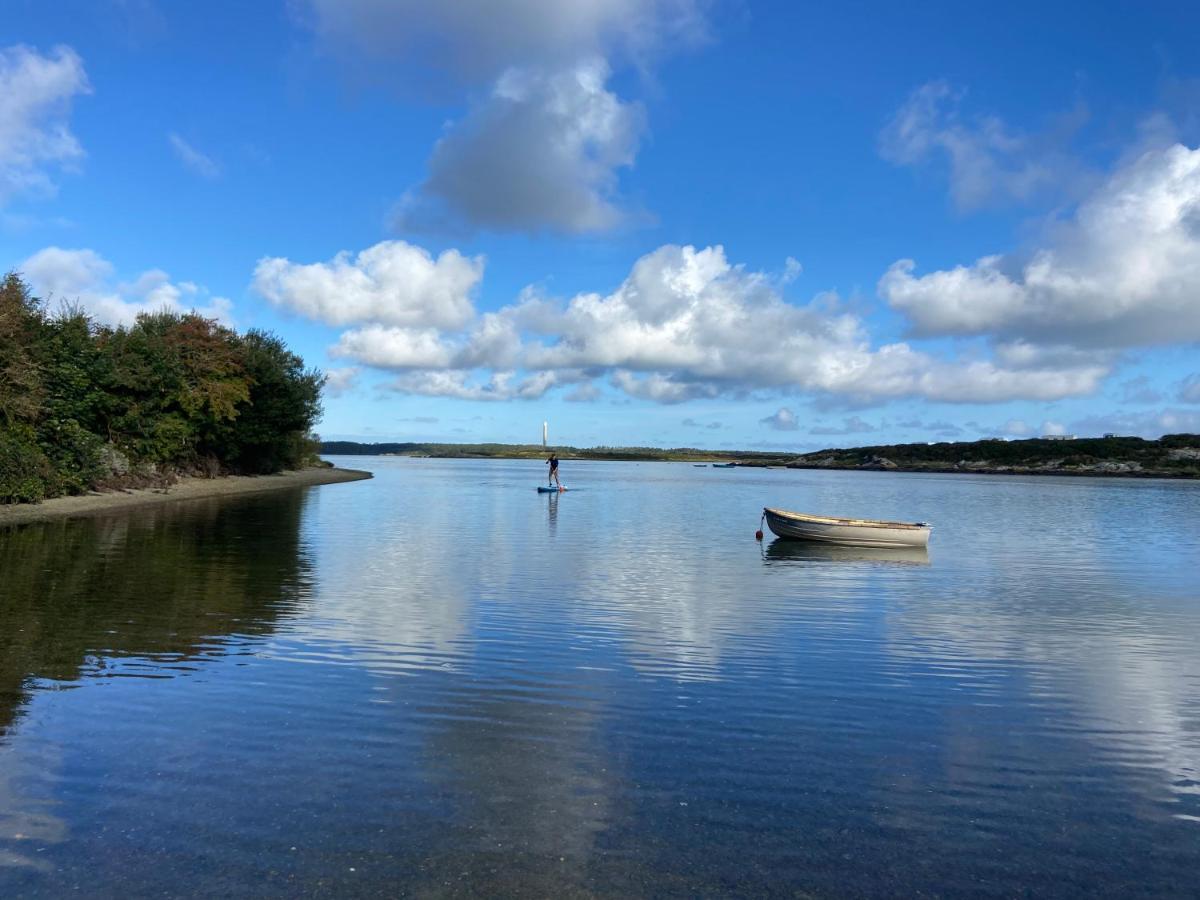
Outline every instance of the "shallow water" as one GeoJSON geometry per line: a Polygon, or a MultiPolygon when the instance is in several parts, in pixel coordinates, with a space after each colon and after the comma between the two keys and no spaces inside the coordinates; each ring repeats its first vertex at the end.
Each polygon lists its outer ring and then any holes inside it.
{"type": "Polygon", "coordinates": [[[1200,483],[694,468],[689,464],[564,462],[565,495],[537,495],[541,462],[339,458],[339,464],[375,470],[374,481],[145,510],[111,518],[40,524],[0,533],[0,895],[440,896],[959,895],[1193,895],[1200,858],[1200,483]],[[817,513],[934,521],[928,555],[841,551],[752,539],[764,504],[817,513]]]}

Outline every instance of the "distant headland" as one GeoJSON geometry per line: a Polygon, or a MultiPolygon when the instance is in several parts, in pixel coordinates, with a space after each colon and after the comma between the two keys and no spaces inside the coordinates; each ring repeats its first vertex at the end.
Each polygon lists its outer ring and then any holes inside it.
{"type": "MultiPolygon", "coordinates": [[[[748,450],[714,451],[695,448],[608,447],[578,448],[560,445],[553,448],[563,459],[649,461],[735,462],[740,466],[882,471],[1089,476],[1200,478],[1200,434],[1172,434],[1156,440],[1115,436],[1071,439],[1039,438],[1020,440],[989,439],[971,442],[918,443],[826,449],[805,454],[748,450]]],[[[347,441],[326,441],[319,446],[322,455],[373,455],[446,458],[541,458],[548,450],[542,446],[525,444],[363,443],[347,441]]]]}

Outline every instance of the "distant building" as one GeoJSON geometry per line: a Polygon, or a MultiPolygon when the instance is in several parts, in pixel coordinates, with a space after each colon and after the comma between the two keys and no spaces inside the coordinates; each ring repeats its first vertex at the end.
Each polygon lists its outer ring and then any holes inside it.
{"type": "Polygon", "coordinates": [[[1119,436],[1116,433],[1108,432],[1103,434],[1103,438],[1115,438],[1119,436]]]}

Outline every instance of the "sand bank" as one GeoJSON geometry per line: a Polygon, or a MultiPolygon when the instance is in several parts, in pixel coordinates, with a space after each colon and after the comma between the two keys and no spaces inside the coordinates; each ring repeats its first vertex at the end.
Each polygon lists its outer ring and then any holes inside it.
{"type": "Polygon", "coordinates": [[[373,477],[369,472],[348,469],[315,467],[272,475],[254,476],[227,476],[210,479],[187,477],[166,488],[151,488],[100,493],[51,499],[38,504],[0,505],[0,527],[63,518],[70,518],[110,513],[132,508],[194,499],[240,495],[272,490],[356,481],[373,477]]]}

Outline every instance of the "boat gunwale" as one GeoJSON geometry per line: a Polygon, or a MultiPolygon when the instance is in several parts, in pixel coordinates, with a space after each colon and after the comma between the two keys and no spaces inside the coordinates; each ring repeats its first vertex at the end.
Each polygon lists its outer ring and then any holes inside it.
{"type": "Polygon", "coordinates": [[[775,508],[764,507],[764,514],[806,523],[830,525],[879,528],[921,530],[930,530],[933,526],[928,523],[912,523],[876,520],[831,517],[792,512],[775,508]]]}

